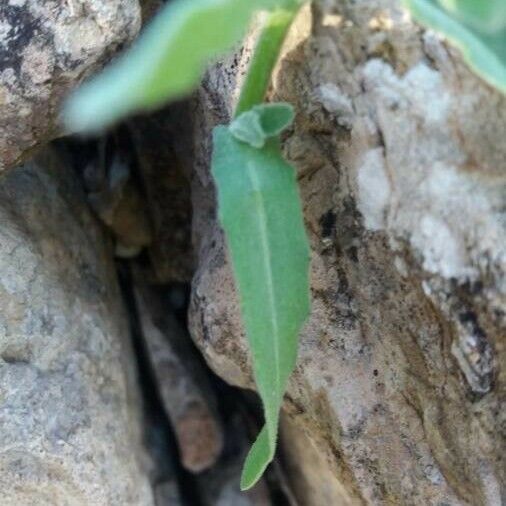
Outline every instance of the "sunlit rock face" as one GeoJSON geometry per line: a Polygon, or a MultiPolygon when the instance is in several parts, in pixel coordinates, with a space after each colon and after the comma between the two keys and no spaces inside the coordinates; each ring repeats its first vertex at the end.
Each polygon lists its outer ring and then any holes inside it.
{"type": "MultiPolygon", "coordinates": [[[[312,246],[312,313],[301,336],[299,362],[286,396],[284,428],[281,439],[288,470],[301,504],[499,505],[506,480],[504,462],[505,323],[506,263],[505,197],[506,193],[506,98],[472,75],[457,53],[436,35],[415,25],[396,0],[327,1],[303,11],[276,73],[271,99],[291,102],[298,110],[295,124],[284,140],[284,151],[298,172],[308,235],[312,246]]],[[[253,387],[249,358],[223,235],[216,221],[213,186],[209,173],[211,127],[228,120],[251,44],[249,40],[241,53],[211,69],[196,99],[194,118],[194,234],[200,265],[194,281],[190,317],[193,337],[215,371],[232,384],[253,387]]]]}
{"type": "Polygon", "coordinates": [[[3,0],[0,9],[0,172],[18,163],[37,146],[62,133],[58,118],[62,102],[71,90],[85,77],[95,71],[136,35],[140,27],[141,15],[138,0],[70,0],[66,1],[44,0],[3,0]]]}

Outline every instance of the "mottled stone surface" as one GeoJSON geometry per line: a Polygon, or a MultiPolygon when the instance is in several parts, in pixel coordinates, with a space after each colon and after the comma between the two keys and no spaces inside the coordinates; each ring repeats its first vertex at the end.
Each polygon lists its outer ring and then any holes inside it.
{"type": "Polygon", "coordinates": [[[138,459],[140,446],[140,401],[137,391],[135,362],[131,354],[129,330],[112,260],[112,244],[89,209],[71,166],[51,152],[46,151],[38,160],[15,169],[0,179],[0,503],[6,506],[51,506],[55,505],[90,506],[148,506],[153,504],[150,487],[138,459]]]}
{"type": "MultiPolygon", "coordinates": [[[[292,102],[297,110],[296,122],[284,141],[285,153],[297,169],[312,252],[312,314],[302,334],[299,361],[286,397],[285,452],[295,489],[304,506],[330,504],[413,505],[501,505],[505,496],[505,412],[506,186],[506,99],[470,73],[457,53],[432,32],[425,32],[411,22],[396,0],[326,0],[315,7],[312,20],[306,9],[278,68],[272,98],[292,102]]],[[[194,283],[190,318],[193,337],[215,371],[235,386],[252,387],[251,369],[223,236],[215,218],[213,187],[208,171],[210,127],[227,120],[236,91],[235,77],[240,55],[213,68],[198,95],[195,116],[194,231],[200,264],[194,283]]]]}
{"type": "Polygon", "coordinates": [[[58,118],[62,102],[69,92],[87,75],[96,70],[122,46],[133,38],[140,28],[141,18],[140,8],[137,0],[2,0],[0,7],[0,172],[20,162],[34,148],[61,133],[58,118]]]}

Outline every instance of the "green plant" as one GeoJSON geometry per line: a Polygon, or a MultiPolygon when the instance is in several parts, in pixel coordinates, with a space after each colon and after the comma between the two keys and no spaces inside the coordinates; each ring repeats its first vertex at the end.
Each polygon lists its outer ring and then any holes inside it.
{"type": "Polygon", "coordinates": [[[506,94],[506,0],[402,0],[406,6],[417,20],[429,27],[442,33],[461,50],[463,56],[473,70],[491,85],[506,94]]]}
{"type": "Polygon", "coordinates": [[[129,113],[155,108],[169,99],[179,97],[198,84],[205,64],[231,47],[244,33],[253,14],[261,8],[271,11],[264,26],[237,104],[235,118],[229,126],[215,128],[212,171],[218,191],[219,215],[226,234],[240,299],[242,316],[252,354],[255,379],[264,406],[265,424],[246,460],[240,485],[245,490],[256,483],[275,453],[280,407],[288,379],[295,365],[299,331],[309,312],[309,250],[305,233],[295,172],[281,154],[279,135],[293,120],[294,112],[289,104],[262,104],[285,36],[302,2],[298,0],[177,0],[167,5],[128,54],[100,76],[83,87],[68,104],[65,115],[72,130],[94,130],[108,125],[129,113]]]}
{"type": "Polygon", "coordinates": [[[307,246],[294,169],[282,158],[278,133],[291,122],[292,110],[288,104],[278,104],[273,106],[263,105],[241,115],[228,127],[222,126],[215,129],[212,172],[218,188],[220,218],[227,237],[241,300],[242,313],[252,353],[256,383],[263,401],[266,423],[247,457],[240,486],[245,490],[257,481],[274,455],[276,442],[279,411],[287,381],[295,365],[298,333],[309,312],[308,277],[309,250],[307,246]]]}
{"type": "MultiPolygon", "coordinates": [[[[65,113],[67,123],[72,131],[93,130],[105,127],[129,113],[156,108],[168,100],[180,97],[197,85],[206,63],[226,51],[242,37],[254,13],[259,10],[271,11],[261,33],[236,109],[235,117],[229,126],[220,126],[215,129],[212,171],[218,190],[219,217],[226,233],[240,299],[243,319],[252,354],[256,383],[264,405],[265,425],[247,457],[241,482],[242,489],[250,488],[258,479],[274,456],[281,403],[288,379],[295,366],[298,334],[309,312],[309,253],[294,170],[282,157],[279,134],[292,123],[294,112],[289,104],[262,104],[285,36],[303,0],[174,0],[164,8],[130,51],[104,73],[84,86],[68,103],[65,113]]],[[[489,0],[478,5],[472,0],[440,0],[440,5],[434,0],[403,0],[418,19],[442,31],[459,44],[471,65],[490,82],[505,92],[504,45],[505,14],[504,0],[489,0]],[[455,13],[459,20],[453,19],[441,5],[455,13]]]]}

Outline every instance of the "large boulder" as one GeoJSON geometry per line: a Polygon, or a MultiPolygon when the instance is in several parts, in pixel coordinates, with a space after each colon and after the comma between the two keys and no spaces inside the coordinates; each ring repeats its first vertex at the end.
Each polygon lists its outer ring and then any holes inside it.
{"type": "MultiPolygon", "coordinates": [[[[284,140],[284,151],[297,169],[312,255],[312,313],[301,336],[299,360],[286,396],[282,441],[291,479],[301,504],[315,506],[326,504],[499,505],[504,500],[506,435],[504,419],[506,344],[505,320],[506,270],[505,210],[506,180],[506,98],[471,73],[456,51],[435,34],[414,24],[397,0],[327,0],[303,11],[276,73],[272,98],[292,102],[297,112],[295,124],[284,140]]],[[[243,387],[253,387],[249,357],[224,238],[216,219],[214,189],[209,173],[211,127],[228,120],[237,91],[237,70],[248,57],[247,50],[211,69],[197,97],[194,118],[194,231],[200,264],[194,280],[190,321],[193,336],[212,368],[228,382],[243,387]]]]}
{"type": "Polygon", "coordinates": [[[71,165],[54,153],[46,151],[37,160],[15,169],[0,179],[0,474],[1,504],[7,506],[99,505],[118,506],[148,506],[152,504],[151,490],[142,466],[140,408],[136,377],[136,365],[130,346],[130,331],[116,277],[111,242],[89,209],[71,165]]]}

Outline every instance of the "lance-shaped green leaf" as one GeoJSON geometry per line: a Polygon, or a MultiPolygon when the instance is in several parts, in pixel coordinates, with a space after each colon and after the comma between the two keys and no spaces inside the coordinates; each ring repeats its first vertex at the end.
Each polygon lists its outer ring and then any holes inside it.
{"type": "Polygon", "coordinates": [[[220,126],[215,129],[212,171],[218,190],[219,216],[226,234],[241,305],[241,311],[252,355],[256,384],[264,405],[265,425],[247,457],[241,482],[242,489],[250,488],[259,479],[275,452],[280,408],[287,382],[296,362],[298,335],[309,311],[309,282],[308,278],[309,252],[294,169],[283,159],[277,136],[267,140],[261,150],[237,139],[228,127],[220,126]]]}
{"type": "Polygon", "coordinates": [[[506,32],[504,4],[506,0],[445,0],[441,0],[441,4],[451,7],[454,15],[447,11],[435,0],[403,0],[408,9],[412,12],[414,18],[429,27],[444,34],[450,41],[460,49],[464,58],[472,69],[486,81],[504,93],[506,93],[506,32]],[[495,5],[494,9],[486,9],[475,5],[474,11],[471,8],[472,2],[495,5]],[[472,24],[468,24],[472,12],[476,12],[472,24]]]}

